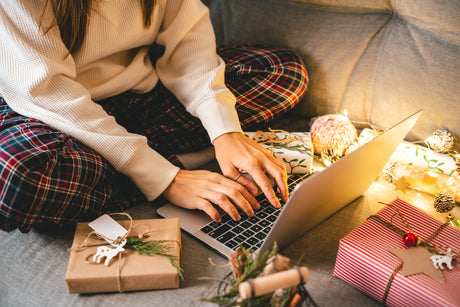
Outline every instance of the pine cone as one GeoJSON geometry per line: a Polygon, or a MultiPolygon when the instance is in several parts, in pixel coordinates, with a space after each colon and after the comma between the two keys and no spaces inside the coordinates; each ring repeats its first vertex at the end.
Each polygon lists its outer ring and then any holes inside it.
{"type": "Polygon", "coordinates": [[[445,213],[450,211],[455,207],[455,203],[454,199],[451,194],[444,193],[440,193],[436,195],[434,202],[434,206],[437,212],[441,213],[445,213]]]}

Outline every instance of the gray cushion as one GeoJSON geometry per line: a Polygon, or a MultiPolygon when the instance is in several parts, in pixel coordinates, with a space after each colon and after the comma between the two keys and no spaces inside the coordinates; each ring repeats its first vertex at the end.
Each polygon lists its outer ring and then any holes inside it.
{"type": "Polygon", "coordinates": [[[460,62],[460,19],[457,15],[460,10],[460,1],[363,1],[353,0],[345,1],[313,0],[294,1],[282,0],[216,0],[211,2],[211,9],[219,44],[255,43],[289,48],[298,52],[304,60],[310,75],[310,89],[301,104],[296,108],[295,115],[307,118],[347,110],[352,120],[372,123],[382,128],[387,128],[395,122],[421,108],[426,111],[409,135],[409,140],[423,140],[439,128],[446,128],[458,136],[460,132],[459,116],[460,108],[458,101],[460,90],[458,85],[460,62]]]}

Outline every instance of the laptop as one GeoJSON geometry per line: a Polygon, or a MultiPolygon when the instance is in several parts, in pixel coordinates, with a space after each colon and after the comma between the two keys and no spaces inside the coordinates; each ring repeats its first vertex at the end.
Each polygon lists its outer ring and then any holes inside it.
{"type": "Polygon", "coordinates": [[[405,137],[422,113],[420,110],[347,155],[320,171],[311,175],[305,174],[288,174],[288,183],[290,194],[288,201],[279,209],[272,207],[262,193],[256,197],[262,207],[255,211],[255,215],[249,218],[243,214],[241,220],[237,222],[232,220],[228,215],[222,215],[222,223],[216,223],[202,211],[185,209],[170,203],[159,208],[156,213],[165,218],[179,217],[181,229],[200,241],[227,259],[241,244],[255,253],[262,253],[272,248],[275,241],[280,250],[345,206],[362,195],[377,177],[399,144],[405,137]]]}

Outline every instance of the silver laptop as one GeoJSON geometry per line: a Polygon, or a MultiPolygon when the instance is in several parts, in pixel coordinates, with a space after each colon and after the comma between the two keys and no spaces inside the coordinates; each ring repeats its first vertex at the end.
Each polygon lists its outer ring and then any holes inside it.
{"type": "Polygon", "coordinates": [[[270,205],[263,194],[258,194],[257,199],[261,205],[261,209],[255,211],[255,215],[250,218],[242,214],[242,219],[236,223],[228,215],[224,215],[221,223],[216,223],[202,211],[184,209],[171,204],[166,204],[158,209],[156,213],[165,218],[179,217],[181,229],[185,231],[211,248],[224,257],[230,256],[238,247],[242,245],[257,253],[262,253],[271,249],[275,241],[281,249],[363,194],[377,177],[399,144],[405,137],[421,114],[421,110],[409,117],[321,171],[309,176],[305,174],[289,174],[288,179],[288,185],[292,191],[288,200],[280,209],[276,209],[270,205]]]}

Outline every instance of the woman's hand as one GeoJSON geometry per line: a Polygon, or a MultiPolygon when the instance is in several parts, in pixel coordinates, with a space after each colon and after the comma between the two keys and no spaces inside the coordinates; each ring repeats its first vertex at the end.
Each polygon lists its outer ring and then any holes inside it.
{"type": "Polygon", "coordinates": [[[249,216],[254,216],[254,209],[259,209],[260,207],[252,194],[243,186],[233,180],[216,173],[200,170],[196,171],[180,170],[173,181],[163,193],[164,197],[176,205],[189,209],[198,209],[202,210],[210,216],[215,222],[221,222],[221,217],[214,205],[218,206],[230,215],[234,220],[239,221],[241,217],[237,209],[238,208],[249,216]]]}
{"type": "MultiPolygon", "coordinates": [[[[266,174],[273,177],[280,193],[283,201],[286,202],[288,198],[287,177],[285,166],[283,163],[274,157],[263,147],[259,144],[238,132],[234,132],[221,135],[213,141],[216,153],[216,157],[224,176],[233,179],[237,177],[240,172],[245,172],[249,174],[260,188],[272,205],[277,208],[280,208],[280,203],[273,189],[270,181],[266,174]]],[[[254,196],[257,194],[257,188],[253,182],[244,176],[240,176],[237,181],[245,186],[254,196]]]]}
{"type": "Polygon", "coordinates": [[[217,222],[221,222],[221,217],[215,205],[221,208],[237,221],[241,219],[237,208],[249,216],[254,216],[254,210],[261,208],[255,197],[258,193],[257,184],[273,206],[279,209],[280,203],[266,174],[273,177],[284,202],[288,200],[287,177],[284,164],[275,158],[260,145],[240,133],[228,133],[218,137],[214,142],[217,160],[221,168],[223,175],[207,171],[198,171],[180,170],[172,182],[163,193],[164,197],[176,205],[189,209],[201,209],[217,222]],[[255,183],[244,176],[238,176],[242,172],[246,172],[254,179],[255,183]]]}

